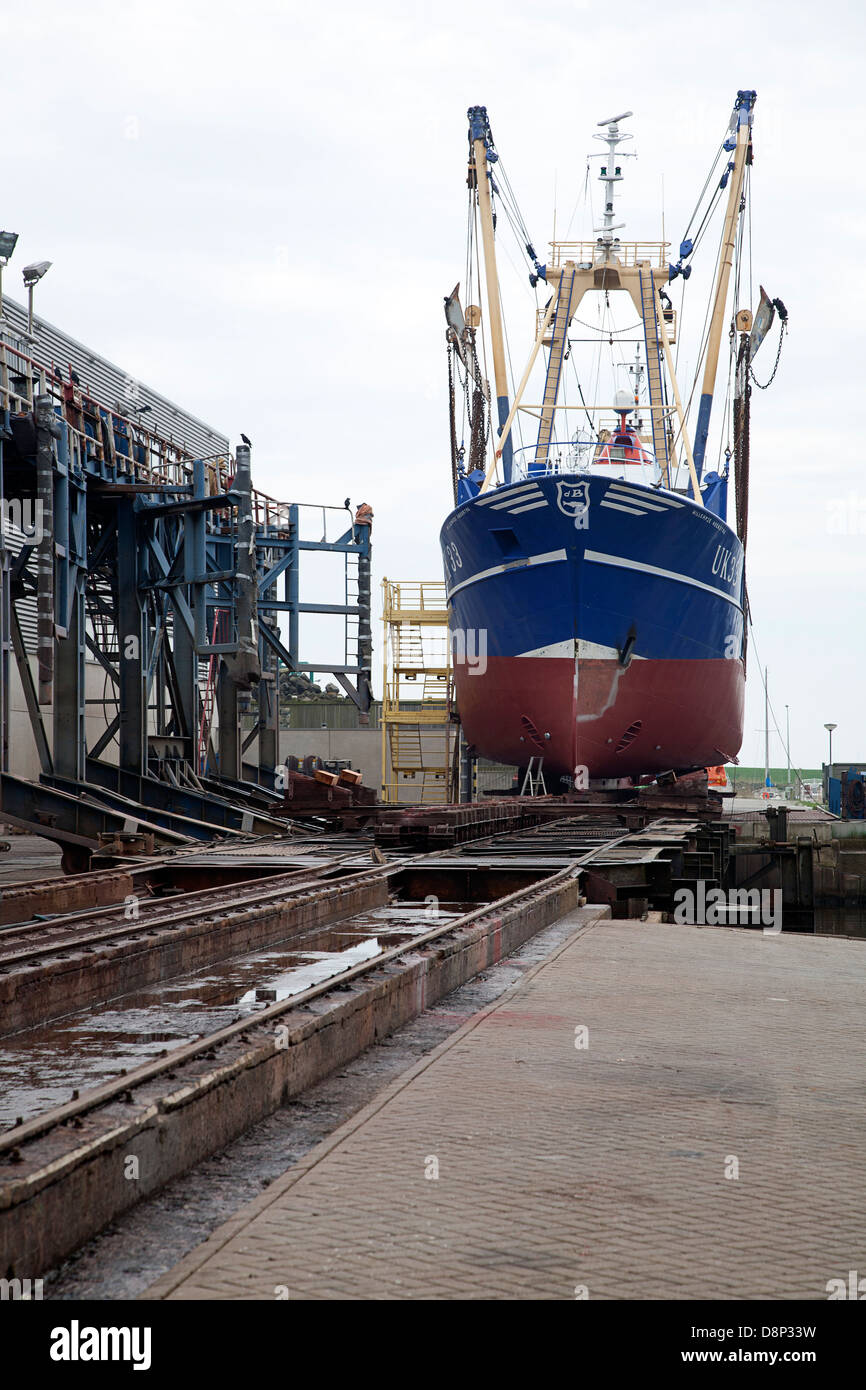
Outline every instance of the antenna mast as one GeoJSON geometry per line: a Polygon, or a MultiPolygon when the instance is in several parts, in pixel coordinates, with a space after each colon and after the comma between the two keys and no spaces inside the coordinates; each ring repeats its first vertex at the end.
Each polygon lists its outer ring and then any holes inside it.
{"type": "Polygon", "coordinates": [[[624,223],[614,224],[614,185],[622,180],[621,165],[616,162],[624,157],[635,157],[633,152],[622,156],[618,152],[618,146],[634,137],[628,133],[619,133],[619,122],[634,115],[630,110],[615,117],[598,122],[598,126],[607,126],[606,134],[594,134],[594,138],[607,144],[609,151],[602,166],[599,176],[605,187],[604,201],[603,227],[593,229],[598,238],[598,245],[603,248],[603,261],[608,261],[620,238],[613,238],[613,232],[624,227],[624,223]]]}

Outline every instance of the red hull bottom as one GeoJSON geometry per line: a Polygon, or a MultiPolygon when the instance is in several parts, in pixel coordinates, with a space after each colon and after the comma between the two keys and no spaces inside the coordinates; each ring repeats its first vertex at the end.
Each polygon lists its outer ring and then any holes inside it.
{"type": "Polygon", "coordinates": [[[483,676],[459,665],[455,671],[458,705],[467,742],[483,757],[518,766],[542,755],[546,774],[573,779],[577,767],[585,767],[590,778],[631,778],[668,770],[710,766],[728,761],[738,753],[742,739],[745,679],[740,660],[634,660],[624,670],[616,660],[549,657],[489,657],[483,676]]]}

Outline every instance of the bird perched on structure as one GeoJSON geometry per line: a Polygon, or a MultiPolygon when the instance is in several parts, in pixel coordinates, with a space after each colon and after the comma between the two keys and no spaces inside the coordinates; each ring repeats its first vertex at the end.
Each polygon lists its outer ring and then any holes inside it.
{"type": "Polygon", "coordinates": [[[251,447],[251,442],[249,438],[242,431],[240,436],[242,441],[247,447],[251,447]]]}

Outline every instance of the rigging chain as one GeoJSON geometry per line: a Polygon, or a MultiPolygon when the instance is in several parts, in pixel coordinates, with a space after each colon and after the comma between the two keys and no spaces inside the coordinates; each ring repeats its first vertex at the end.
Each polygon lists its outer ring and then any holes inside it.
{"type": "Polygon", "coordinates": [[[780,360],[782,346],[787,329],[787,314],[782,318],[780,334],[774,366],[770,377],[767,382],[763,383],[759,382],[756,377],[750,363],[749,368],[749,372],[751,380],[758,389],[766,390],[772,383],[777,373],[780,360]]]}
{"type": "Polygon", "coordinates": [[[456,430],[454,372],[453,359],[453,346],[449,337],[447,344],[450,424],[451,461],[453,491],[455,506],[458,500],[458,451],[456,430]]]}

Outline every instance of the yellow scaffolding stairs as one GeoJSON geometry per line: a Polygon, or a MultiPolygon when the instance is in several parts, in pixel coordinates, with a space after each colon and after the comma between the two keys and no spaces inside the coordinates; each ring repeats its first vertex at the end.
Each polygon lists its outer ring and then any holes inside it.
{"type": "Polygon", "coordinates": [[[559,283],[556,308],[553,323],[541,416],[535,454],[535,466],[541,469],[547,465],[552,435],[561,375],[568,344],[568,331],[572,317],[571,306],[576,269],[573,263],[567,262],[563,269],[559,283]]]}
{"type": "Polygon", "coordinates": [[[658,331],[656,291],[649,263],[641,263],[638,268],[641,300],[641,313],[643,321],[645,338],[647,379],[649,393],[652,436],[655,458],[665,482],[669,486],[669,457],[667,431],[664,409],[661,363],[662,347],[658,331]]]}
{"type": "Polygon", "coordinates": [[[457,728],[451,717],[453,700],[445,582],[384,580],[383,587],[384,661],[381,725],[382,735],[382,795],[384,802],[410,804],[443,804],[453,799],[452,776],[457,728]]]}

